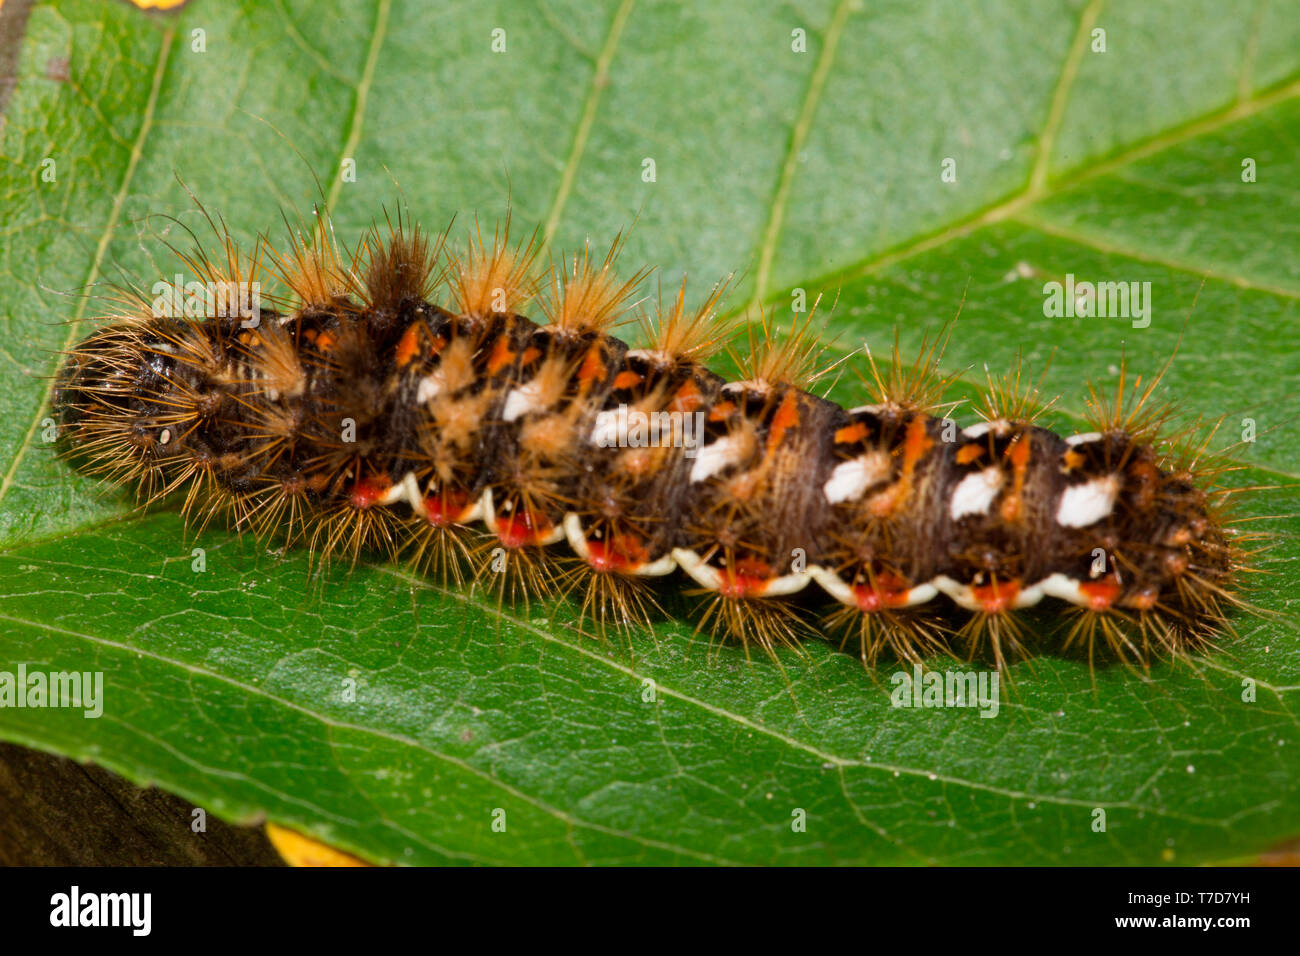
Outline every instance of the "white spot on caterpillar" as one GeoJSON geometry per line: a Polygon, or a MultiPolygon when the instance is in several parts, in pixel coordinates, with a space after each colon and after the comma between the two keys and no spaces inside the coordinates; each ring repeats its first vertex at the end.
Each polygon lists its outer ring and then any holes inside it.
{"type": "Polygon", "coordinates": [[[595,423],[590,434],[590,442],[600,448],[623,447],[627,446],[627,416],[618,414],[615,410],[603,410],[597,414],[595,423]]]}
{"type": "Polygon", "coordinates": [[[836,466],[831,475],[824,485],[824,495],[829,504],[836,504],[846,501],[856,500],[866,489],[889,478],[891,471],[890,458],[885,452],[874,450],[866,454],[836,466]]]}
{"type": "Polygon", "coordinates": [[[964,429],[962,433],[964,437],[971,439],[979,438],[992,431],[997,435],[1005,434],[1009,429],[1009,423],[1004,419],[997,419],[991,421],[979,422],[964,429]]]}
{"type": "Polygon", "coordinates": [[[417,388],[416,401],[421,405],[436,397],[443,391],[445,383],[441,368],[420,380],[417,388]]]}
{"type": "Polygon", "coordinates": [[[630,359],[638,358],[658,367],[663,368],[672,366],[675,362],[674,356],[668,352],[656,349],[629,349],[626,356],[630,359]]]}
{"type": "Polygon", "coordinates": [[[740,435],[728,435],[705,447],[699,452],[690,472],[690,482],[696,483],[707,479],[734,462],[742,440],[740,435]]]}
{"type": "Polygon", "coordinates": [[[956,521],[969,514],[986,514],[1002,486],[1004,478],[1001,468],[997,466],[991,466],[966,476],[958,485],[953,494],[951,502],[951,518],[956,521]]]}
{"type": "Polygon", "coordinates": [[[832,570],[819,566],[813,566],[808,572],[825,592],[838,601],[849,606],[856,606],[856,599],[849,585],[838,575],[832,570]]]}
{"type": "Polygon", "coordinates": [[[1103,437],[1100,432],[1089,432],[1070,436],[1065,439],[1067,445],[1072,447],[1081,444],[1086,444],[1098,441],[1103,437]]]}
{"type": "Polygon", "coordinates": [[[507,397],[503,412],[503,421],[510,422],[529,412],[542,408],[541,384],[537,380],[511,390],[507,397]]]}
{"type": "Polygon", "coordinates": [[[1061,495],[1055,522],[1064,527],[1084,527],[1092,524],[1110,514],[1118,493],[1119,481],[1116,475],[1108,475],[1082,484],[1069,487],[1061,495]]]}

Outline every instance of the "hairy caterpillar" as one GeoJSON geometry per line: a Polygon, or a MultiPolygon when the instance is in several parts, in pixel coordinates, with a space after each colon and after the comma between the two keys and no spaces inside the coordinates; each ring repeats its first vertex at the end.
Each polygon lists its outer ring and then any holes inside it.
{"type": "Polygon", "coordinates": [[[910,662],[953,648],[990,656],[1001,667],[1027,650],[1016,612],[1049,597],[1068,603],[1072,617],[1058,645],[1142,663],[1201,650],[1225,629],[1247,553],[1221,513],[1227,489],[1211,490],[1204,445],[1180,456],[1156,442],[1169,413],[1152,399],[1157,383],[1121,377],[1115,398],[1092,393],[1093,431],[1064,438],[1034,424],[1036,391],[1014,376],[991,388],[979,422],[963,429],[937,412],[945,384],[938,341],[883,370],[868,354],[863,375],[876,403],[848,410],[808,392],[820,352],[806,321],[777,341],[765,318],[739,363],[745,378],[729,383],[703,364],[725,344],[730,328],[714,318],[721,285],[698,308],[687,308],[685,284],[643,324],[644,344],[633,348],[607,331],[626,317],[644,271],[623,282],[614,276],[617,241],[603,261],[584,250],[538,275],[536,241],[510,244],[508,223],[486,238],[476,224],[459,252],[399,214],[348,251],[325,221],[293,235],[283,252],[262,242],[245,255],[222,225],[217,255],[196,247],[177,255],[202,288],[230,290],[190,316],[138,289],[124,289],[108,322],[69,352],[55,389],[66,453],[113,483],[135,485],[147,503],[183,492],[185,517],[201,525],[224,513],[238,530],[300,542],[325,556],[379,549],[431,573],[497,588],[506,597],[575,592],[599,629],[648,619],[656,605],[652,581],[681,571],[706,598],[699,626],[769,650],[815,631],[811,593],[822,591],[827,632],[855,642],[865,663],[887,651],[910,662]],[[290,291],[270,299],[257,292],[264,274],[290,291]],[[540,325],[520,313],[531,299],[546,315],[540,325]],[[451,294],[445,307],[432,300],[444,280],[451,294]]]}

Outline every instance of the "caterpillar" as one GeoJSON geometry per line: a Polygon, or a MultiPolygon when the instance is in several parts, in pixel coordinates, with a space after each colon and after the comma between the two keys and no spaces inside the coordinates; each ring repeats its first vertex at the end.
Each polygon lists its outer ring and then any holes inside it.
{"type": "Polygon", "coordinates": [[[198,527],[223,514],[236,530],[304,545],[321,557],[377,551],[452,583],[496,588],[502,601],[555,593],[580,595],[582,620],[603,631],[649,621],[659,608],[653,584],[675,574],[699,597],[699,628],[769,652],[817,633],[838,637],[870,666],[884,653],[913,663],[945,651],[990,657],[999,669],[1032,652],[1018,613],[1048,598],[1069,611],[1056,647],[1143,664],[1205,650],[1227,631],[1249,553],[1228,520],[1206,441],[1181,452],[1163,436],[1170,410],[1154,399],[1160,375],[1146,382],[1121,370],[1117,394],[1091,389],[1088,432],[1065,436],[1035,424],[1042,402],[1017,371],[990,387],[977,423],[961,428],[944,412],[943,335],[928,340],[913,362],[878,363],[868,352],[857,370],[874,402],[848,410],[811,392],[823,351],[807,318],[780,336],[768,314],[749,324],[749,350],[734,357],[743,377],[730,382],[707,367],[734,337],[735,326],[716,318],[726,282],[689,307],[685,279],[666,303],[643,309],[634,300],[648,272],[617,278],[618,239],[603,259],[586,247],[541,269],[538,237],[511,242],[509,219],[486,235],[477,221],[458,250],[442,235],[424,232],[399,208],[352,248],[340,244],[322,210],[280,250],[263,238],[247,253],[210,217],[218,247],[173,250],[207,296],[199,310],[182,308],[179,296],[123,286],[95,330],[67,353],[54,387],[64,456],[112,485],[133,485],[144,505],[177,496],[186,521],[198,527]],[[642,325],[636,347],[610,333],[632,316],[642,325]],[[262,277],[286,291],[261,296],[262,277]],[[530,301],[543,313],[538,323],[522,314],[530,301]]]}

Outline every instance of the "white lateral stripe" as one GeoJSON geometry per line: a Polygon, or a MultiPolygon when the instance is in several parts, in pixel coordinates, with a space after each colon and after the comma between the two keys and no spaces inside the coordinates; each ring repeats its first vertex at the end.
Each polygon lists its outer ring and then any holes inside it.
{"type": "Polygon", "coordinates": [[[378,503],[382,506],[391,506],[399,502],[405,501],[407,496],[407,489],[404,481],[391,484],[378,503]]]}
{"type": "MultiPolygon", "coordinates": [[[[564,534],[573,550],[585,561],[590,561],[590,549],[579,515],[570,511],[564,517],[562,524],[564,534]]],[[[672,554],[666,554],[657,559],[632,570],[631,575],[643,577],[656,577],[670,574],[678,568],[672,554]]]]}
{"type": "Polygon", "coordinates": [[[1089,603],[1080,588],[1080,583],[1059,572],[1055,572],[1040,582],[1039,586],[1046,595],[1078,605],[1085,606],[1089,603]]]}
{"type": "Polygon", "coordinates": [[[672,556],[678,565],[691,577],[704,588],[715,591],[720,589],[721,577],[718,571],[707,564],[692,550],[681,548],[677,548],[672,551],[672,556]]]}
{"type": "Polygon", "coordinates": [[[1090,443],[1098,441],[1103,437],[1101,433],[1097,432],[1089,432],[1070,436],[1065,439],[1067,446],[1073,446],[1090,443]]]}
{"type": "MultiPolygon", "coordinates": [[[[1042,580],[1019,591],[1013,604],[1014,609],[1033,606],[1047,596],[1085,607],[1090,606],[1090,600],[1082,591],[1079,582],[1059,572],[1055,572],[1042,580]]],[[[904,606],[912,606],[928,602],[941,593],[963,608],[974,611],[983,611],[983,606],[975,597],[971,587],[941,574],[931,582],[913,586],[908,592],[904,606]]],[[[840,603],[852,607],[857,607],[857,597],[852,587],[833,571],[823,567],[813,566],[807,571],[825,592],[840,603]]]]}
{"type": "Polygon", "coordinates": [[[493,495],[490,487],[486,487],[478,500],[474,517],[482,520],[488,531],[493,534],[497,533],[493,495]]]}
{"type": "MultiPolygon", "coordinates": [[[[722,572],[707,563],[694,551],[682,548],[673,549],[672,556],[678,565],[703,587],[712,591],[720,591],[723,583],[722,572]]],[[[793,573],[770,579],[765,584],[763,592],[759,597],[766,598],[783,596],[801,591],[812,580],[816,569],[793,573]]]]}
{"type": "Polygon", "coordinates": [[[830,569],[819,566],[813,566],[808,571],[821,588],[834,599],[845,605],[856,606],[856,598],[851,588],[840,576],[830,569]]]}
{"type": "Polygon", "coordinates": [[[812,574],[808,571],[795,572],[772,579],[767,582],[761,597],[778,597],[795,593],[805,588],[812,579],[812,574]]]}
{"type": "Polygon", "coordinates": [[[1014,608],[1023,608],[1032,606],[1037,604],[1046,596],[1041,582],[1028,587],[1024,587],[1019,591],[1013,604],[1014,608]]]}
{"type": "Polygon", "coordinates": [[[408,471],[402,478],[401,485],[404,490],[406,502],[416,515],[422,518],[427,517],[427,508],[424,501],[424,497],[420,492],[417,479],[414,472],[408,471]]]}
{"type": "Polygon", "coordinates": [[[580,517],[575,513],[569,512],[564,517],[562,524],[568,543],[577,554],[585,561],[589,560],[590,553],[581,523],[580,517]]]}
{"type": "Polygon", "coordinates": [[[908,592],[907,600],[903,606],[909,607],[928,602],[938,595],[939,591],[932,583],[923,583],[912,587],[908,592]]]}
{"type": "Polygon", "coordinates": [[[676,570],[677,563],[672,553],[668,553],[653,561],[635,570],[635,576],[652,577],[665,576],[676,570]]]}
{"type": "Polygon", "coordinates": [[[936,589],[943,593],[960,606],[968,610],[981,610],[981,604],[975,600],[971,588],[954,580],[946,575],[940,575],[931,582],[936,589]]]}

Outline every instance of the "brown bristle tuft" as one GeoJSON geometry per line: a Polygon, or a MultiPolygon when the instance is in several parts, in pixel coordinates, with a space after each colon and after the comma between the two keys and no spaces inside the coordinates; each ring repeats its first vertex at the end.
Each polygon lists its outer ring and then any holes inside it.
{"type": "Polygon", "coordinates": [[[348,255],[339,248],[328,213],[320,208],[314,210],[315,221],[310,227],[290,228],[289,249],[285,254],[273,248],[268,249],[276,271],[285,286],[290,289],[304,308],[324,308],[343,304],[349,296],[359,293],[358,264],[356,255],[348,255]]]}
{"type": "MultiPolygon", "coordinates": [[[[271,267],[266,260],[276,258],[276,252],[259,236],[252,251],[245,255],[229,230],[223,218],[214,216],[190,193],[219,246],[219,251],[213,254],[203,244],[194,232],[178,220],[172,220],[189,234],[194,243],[189,250],[183,250],[165,241],[166,245],[197,280],[207,285],[214,298],[207,302],[206,317],[236,317],[247,320],[259,314],[263,296],[261,290],[263,274],[271,267]]],[[[151,307],[151,314],[156,318],[159,310],[151,307]]]]}
{"type": "Polygon", "coordinates": [[[714,286],[708,298],[694,310],[688,312],[685,305],[686,281],[684,276],[671,306],[665,309],[661,296],[654,318],[642,315],[640,323],[645,340],[649,343],[649,350],[660,356],[670,364],[679,360],[703,362],[723,348],[737,325],[737,317],[723,321],[717,321],[716,309],[731,280],[731,276],[714,286]]]}
{"type": "Polygon", "coordinates": [[[596,570],[585,562],[571,564],[558,579],[559,596],[566,598],[575,592],[580,596],[579,624],[591,623],[595,630],[595,635],[603,640],[612,629],[628,637],[635,629],[650,628],[652,615],[662,615],[663,611],[646,579],[613,572],[596,570]]]}
{"type": "Polygon", "coordinates": [[[748,658],[750,645],[757,645],[769,658],[776,659],[777,648],[786,648],[801,653],[801,639],[809,635],[810,629],[795,607],[785,601],[759,598],[736,598],[713,592],[691,589],[686,594],[706,597],[696,630],[699,633],[709,633],[741,644],[748,658]]]}
{"type": "Polygon", "coordinates": [[[477,218],[463,253],[450,253],[449,274],[452,297],[460,313],[473,318],[486,318],[495,314],[515,314],[535,295],[537,284],[533,269],[539,250],[539,234],[536,230],[526,243],[520,242],[512,248],[509,241],[510,219],[508,215],[504,223],[494,232],[490,246],[485,241],[477,218]]]}
{"type": "Polygon", "coordinates": [[[1121,357],[1118,379],[1112,397],[1095,382],[1090,382],[1085,418],[1094,430],[1104,435],[1124,434],[1134,441],[1152,442],[1173,415],[1173,407],[1169,403],[1158,401],[1154,396],[1167,370],[1167,366],[1145,383],[1141,374],[1129,381],[1126,355],[1121,357]]]}
{"type": "Polygon", "coordinates": [[[788,334],[780,335],[774,324],[774,316],[759,309],[759,322],[747,325],[748,351],[744,354],[732,353],[732,357],[749,382],[762,386],[787,385],[805,389],[830,368],[821,364],[822,357],[828,347],[820,339],[813,321],[816,310],[816,305],[803,320],[796,314],[791,321],[788,334]]]}
{"type": "Polygon", "coordinates": [[[545,293],[540,304],[551,325],[564,332],[604,331],[618,324],[628,309],[628,301],[648,273],[648,269],[638,270],[631,278],[620,284],[614,273],[614,265],[623,245],[623,238],[621,233],[613,242],[603,261],[598,265],[592,259],[590,241],[586,242],[581,253],[574,253],[568,261],[562,256],[557,266],[554,262],[545,293]]]}
{"type": "Polygon", "coordinates": [[[945,629],[937,619],[922,613],[905,610],[883,610],[867,614],[852,606],[840,606],[826,618],[826,631],[843,635],[839,645],[842,650],[856,641],[860,658],[865,667],[874,667],[886,651],[897,661],[918,664],[928,657],[943,653],[946,649],[943,639],[945,629]]]}
{"type": "Polygon", "coordinates": [[[1004,611],[995,613],[976,612],[956,631],[956,638],[965,645],[968,659],[982,657],[991,661],[1000,673],[1007,673],[1010,664],[1027,657],[1027,635],[1022,622],[1014,611],[1004,611]]]}
{"type": "Polygon", "coordinates": [[[471,529],[462,525],[433,525],[422,516],[411,516],[405,527],[409,537],[405,559],[418,573],[432,577],[445,585],[463,586],[471,560],[471,529]]]}
{"type": "Polygon", "coordinates": [[[869,347],[863,345],[867,358],[869,376],[859,371],[858,375],[877,404],[892,406],[906,411],[930,413],[944,408],[942,399],[945,391],[961,374],[941,375],[939,367],[951,333],[951,324],[942,330],[931,340],[927,332],[916,355],[909,365],[901,357],[898,329],[895,329],[890,366],[886,372],[882,372],[869,347]]]}
{"type": "Polygon", "coordinates": [[[386,238],[380,233],[378,224],[373,225],[366,241],[367,258],[363,281],[368,304],[372,309],[395,310],[403,303],[428,300],[444,278],[440,265],[443,248],[450,228],[434,237],[424,232],[399,208],[394,218],[384,211],[388,234],[386,238]]]}
{"type": "Polygon", "coordinates": [[[1004,420],[1016,424],[1028,424],[1035,421],[1055,404],[1059,396],[1044,401],[1042,387],[1051,364],[1050,356],[1037,383],[1027,377],[1024,371],[1023,357],[1018,354],[1014,369],[1002,376],[995,376],[985,367],[987,386],[980,405],[975,408],[976,413],[986,421],[1004,420]]]}

